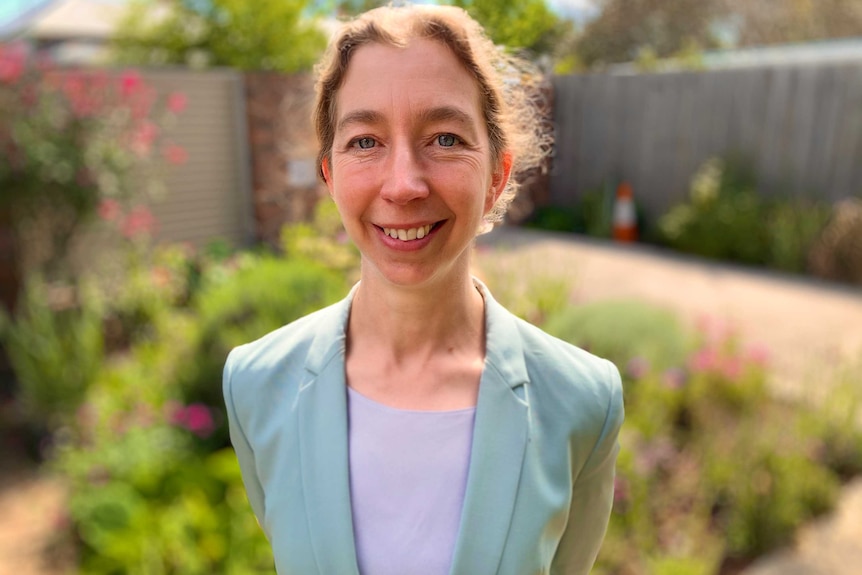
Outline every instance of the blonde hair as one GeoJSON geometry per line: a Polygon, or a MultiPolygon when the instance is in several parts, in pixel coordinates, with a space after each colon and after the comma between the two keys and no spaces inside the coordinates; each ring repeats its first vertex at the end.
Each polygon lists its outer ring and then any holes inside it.
{"type": "Polygon", "coordinates": [[[477,81],[482,99],[481,103],[493,160],[498,163],[507,150],[513,157],[512,177],[486,218],[486,224],[481,231],[486,231],[503,218],[517,191],[518,175],[538,166],[549,153],[551,137],[536,102],[540,76],[532,65],[508,54],[486,36],[481,26],[462,9],[450,6],[412,5],[401,7],[383,7],[371,10],[344,24],[331,41],[323,58],[317,67],[316,98],[313,120],[319,143],[318,171],[322,178],[322,162],[331,156],[335,127],[337,93],[342,83],[353,54],[359,47],[372,43],[403,47],[413,38],[433,39],[447,45],[477,81]]]}

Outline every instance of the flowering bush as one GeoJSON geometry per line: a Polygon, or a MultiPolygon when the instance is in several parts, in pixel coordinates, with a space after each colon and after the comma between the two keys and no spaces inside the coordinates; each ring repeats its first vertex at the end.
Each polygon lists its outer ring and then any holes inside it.
{"type": "Polygon", "coordinates": [[[862,461],[862,435],[854,425],[845,425],[860,404],[858,390],[846,392],[842,404],[846,412],[844,419],[836,417],[835,406],[789,404],[770,397],[767,386],[768,354],[762,347],[743,347],[732,328],[720,322],[702,319],[687,357],[678,366],[666,367],[634,354],[622,363],[627,419],[620,440],[622,448],[618,462],[614,509],[608,533],[595,572],[605,575],[687,574],[712,575],[732,573],[755,558],[790,542],[797,527],[832,508],[841,480],[862,461]]]}
{"type": "MultiPolygon", "coordinates": [[[[271,255],[240,254],[223,260],[182,246],[158,249],[128,274],[121,290],[105,305],[110,344],[105,346],[109,355],[75,403],[72,418],[65,418],[48,453],[48,465],[63,477],[69,487],[68,515],[58,522],[75,545],[80,571],[95,574],[130,573],[157,573],[191,575],[199,573],[274,573],[272,554],[247,501],[235,455],[229,447],[220,381],[226,353],[232,348],[341,297],[347,289],[344,276],[297,253],[282,259],[271,255]]],[[[325,253],[337,253],[328,246],[314,244],[325,253]]]]}
{"type": "Polygon", "coordinates": [[[660,241],[673,249],[705,257],[768,267],[790,272],[801,273],[805,271],[808,252],[828,220],[829,205],[811,198],[781,197],[766,200],[757,190],[757,180],[748,162],[738,157],[709,159],[693,177],[688,201],[673,208],[658,221],[660,241]]]}
{"type": "Polygon", "coordinates": [[[165,131],[186,105],[185,96],[176,93],[162,99],[134,70],[118,74],[92,70],[61,69],[46,61],[34,61],[19,44],[0,45],[0,211],[17,232],[19,253],[28,269],[40,269],[51,280],[69,273],[65,259],[72,241],[95,213],[120,222],[119,228],[128,236],[152,230],[153,221],[143,206],[161,191],[157,170],[165,163],[182,163],[186,158],[185,151],[165,138],[165,131]]]}

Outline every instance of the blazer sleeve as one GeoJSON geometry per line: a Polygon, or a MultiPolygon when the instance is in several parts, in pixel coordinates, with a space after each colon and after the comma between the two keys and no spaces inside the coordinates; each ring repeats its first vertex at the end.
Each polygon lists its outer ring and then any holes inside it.
{"type": "Polygon", "coordinates": [[[256,472],[255,455],[245,434],[236,412],[233,396],[232,368],[237,350],[235,349],[229,355],[225,364],[223,375],[223,392],[229,427],[230,438],[238,460],[247,496],[259,523],[264,525],[264,492],[256,472]]]}
{"type": "Polygon", "coordinates": [[[606,362],[610,387],[609,399],[604,423],[599,437],[583,468],[574,482],[568,524],[564,532],[551,565],[551,575],[587,575],[594,564],[607,528],[613,503],[616,458],[619,451],[618,434],[624,418],[621,380],[618,370],[611,362],[606,362]]]}

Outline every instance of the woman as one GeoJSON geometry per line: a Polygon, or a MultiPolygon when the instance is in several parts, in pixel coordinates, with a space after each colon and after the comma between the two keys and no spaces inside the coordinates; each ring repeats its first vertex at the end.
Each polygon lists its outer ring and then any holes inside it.
{"type": "Polygon", "coordinates": [[[320,68],[315,122],[321,146],[320,171],[351,238],[361,253],[361,280],[344,301],[292,323],[231,353],[225,366],[224,390],[232,436],[251,504],[273,548],[279,574],[378,575],[589,573],[610,516],[618,433],[623,417],[620,378],[612,364],[549,336],[505,311],[470,273],[470,253],[476,234],[502,215],[513,194],[512,172],[530,166],[541,153],[530,109],[510,107],[520,85],[500,76],[517,72],[462,10],[449,7],[378,8],[347,24],[335,38],[320,68]]]}

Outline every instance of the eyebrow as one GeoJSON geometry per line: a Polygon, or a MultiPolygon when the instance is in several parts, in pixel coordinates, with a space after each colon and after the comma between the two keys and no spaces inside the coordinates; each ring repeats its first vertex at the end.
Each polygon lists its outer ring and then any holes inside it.
{"type": "Polygon", "coordinates": [[[370,110],[361,109],[350,112],[340,119],[335,129],[339,131],[352,124],[376,124],[382,122],[383,116],[378,112],[370,110]]]}
{"type": "MultiPolygon", "coordinates": [[[[433,123],[449,121],[454,121],[460,124],[466,129],[473,130],[473,118],[466,112],[459,108],[452,106],[440,106],[422,110],[419,114],[419,119],[420,123],[433,123]]],[[[384,115],[377,111],[366,109],[361,109],[352,111],[339,120],[335,130],[339,131],[352,124],[378,124],[384,122],[384,115]]]]}
{"type": "Polygon", "coordinates": [[[420,119],[425,123],[433,123],[447,121],[454,121],[468,127],[472,127],[473,121],[470,115],[459,108],[450,106],[442,106],[423,110],[420,114],[420,119]]]}

